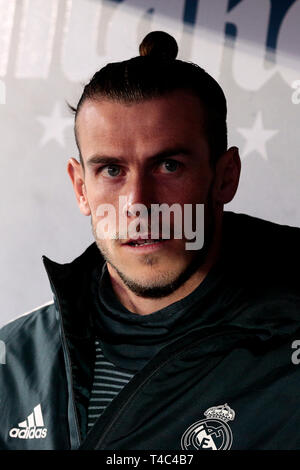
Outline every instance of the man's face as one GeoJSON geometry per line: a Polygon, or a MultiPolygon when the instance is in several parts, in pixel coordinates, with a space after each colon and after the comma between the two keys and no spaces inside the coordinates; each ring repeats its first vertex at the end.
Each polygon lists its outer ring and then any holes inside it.
{"type": "MultiPolygon", "coordinates": [[[[117,219],[116,223],[117,237],[119,233],[119,210],[126,216],[128,224],[136,217],[129,211],[133,204],[142,204],[149,208],[154,204],[179,204],[183,208],[185,204],[207,204],[210,200],[210,190],[214,175],[209,163],[209,148],[203,129],[203,113],[199,99],[185,91],[177,91],[167,95],[138,103],[126,104],[108,100],[85,101],[77,116],[77,129],[80,147],[85,169],[82,175],[87,208],[84,213],[91,216],[93,231],[98,247],[107,261],[110,272],[120,277],[129,288],[137,294],[147,297],[164,296],[174,290],[177,282],[195,261],[199,252],[185,249],[186,239],[171,239],[150,246],[136,247],[128,244],[126,239],[102,239],[97,236],[97,225],[103,217],[96,214],[99,205],[110,204],[116,209],[117,219]],[[120,196],[126,197],[127,204],[120,207],[120,196]]],[[[171,235],[173,226],[174,221],[171,217],[171,235]]],[[[151,220],[149,216],[149,233],[151,230],[151,220]]]]}

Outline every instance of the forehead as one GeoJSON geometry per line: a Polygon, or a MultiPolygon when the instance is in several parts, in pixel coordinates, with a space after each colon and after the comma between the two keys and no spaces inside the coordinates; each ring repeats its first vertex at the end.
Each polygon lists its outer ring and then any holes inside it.
{"type": "Polygon", "coordinates": [[[85,101],[78,113],[76,123],[77,135],[83,159],[99,150],[111,153],[143,151],[151,153],[161,151],[164,146],[177,145],[201,146],[208,151],[206,139],[204,133],[204,112],[199,98],[188,92],[178,90],[163,96],[154,98],[136,103],[125,103],[105,99],[85,101]]]}

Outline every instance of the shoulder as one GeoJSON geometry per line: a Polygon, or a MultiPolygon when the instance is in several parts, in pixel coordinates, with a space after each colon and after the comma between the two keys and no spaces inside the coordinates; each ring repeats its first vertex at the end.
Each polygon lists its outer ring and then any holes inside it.
{"type": "Polygon", "coordinates": [[[245,214],[229,212],[224,212],[223,227],[223,244],[225,256],[234,266],[238,265],[241,272],[247,270],[249,276],[257,280],[261,278],[268,280],[273,284],[274,279],[278,283],[290,285],[297,284],[298,275],[296,278],[295,273],[298,269],[300,264],[300,252],[299,248],[300,238],[300,228],[276,223],[245,214]]]}
{"type": "Polygon", "coordinates": [[[18,316],[3,326],[0,330],[0,341],[5,342],[5,343],[20,335],[24,338],[27,336],[31,335],[38,330],[39,332],[51,330],[57,319],[57,314],[54,301],[52,300],[18,316]]]}
{"type": "Polygon", "coordinates": [[[292,226],[277,223],[241,213],[228,212],[224,212],[224,217],[223,221],[225,236],[244,248],[251,249],[251,247],[257,250],[260,248],[269,251],[274,248],[288,250],[288,251],[297,247],[300,239],[300,228],[292,226]]]}
{"type": "Polygon", "coordinates": [[[253,231],[261,233],[259,234],[267,233],[271,233],[291,235],[298,235],[299,237],[300,231],[299,227],[281,224],[271,221],[266,220],[258,217],[243,213],[239,213],[230,211],[224,211],[224,223],[229,223],[227,224],[233,226],[238,229],[243,230],[247,229],[253,231]]]}

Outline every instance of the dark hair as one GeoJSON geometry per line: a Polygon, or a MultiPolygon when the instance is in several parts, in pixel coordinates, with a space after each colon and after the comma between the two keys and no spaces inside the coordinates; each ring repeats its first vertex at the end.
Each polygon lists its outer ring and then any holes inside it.
{"type": "Polygon", "coordinates": [[[133,103],[161,96],[178,89],[183,89],[189,91],[200,98],[204,108],[204,129],[210,149],[210,161],[213,167],[219,158],[227,149],[227,130],[226,121],[227,109],[225,96],[220,86],[204,69],[193,63],[176,59],[178,51],[176,40],[166,32],[156,31],[146,35],[139,47],[140,55],[125,61],[108,64],[94,74],[89,83],[85,86],[81,97],[76,108],[68,106],[75,114],[75,137],[82,165],[83,165],[76,129],[76,118],[82,105],[87,99],[96,100],[102,97],[115,101],[127,103],[133,103]]]}

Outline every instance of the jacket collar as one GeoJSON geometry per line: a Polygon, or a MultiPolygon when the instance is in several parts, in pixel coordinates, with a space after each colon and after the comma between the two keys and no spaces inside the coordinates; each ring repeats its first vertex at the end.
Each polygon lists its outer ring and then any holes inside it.
{"type": "Polygon", "coordinates": [[[55,262],[44,256],[42,258],[50,283],[54,297],[54,301],[57,309],[61,315],[66,333],[69,335],[83,339],[87,339],[93,335],[93,312],[94,308],[91,293],[91,284],[92,278],[96,271],[100,269],[105,262],[95,242],[94,242],[78,257],[69,263],[62,264],[55,262]]]}

